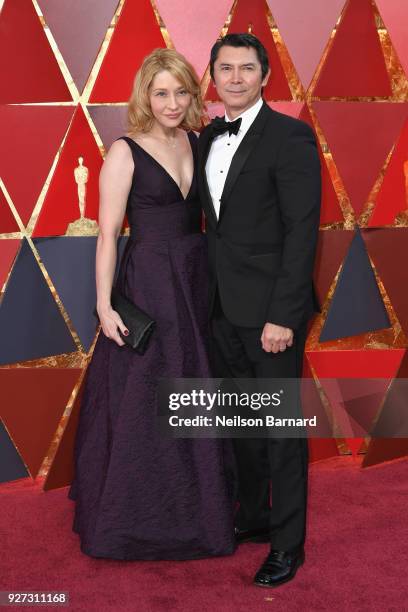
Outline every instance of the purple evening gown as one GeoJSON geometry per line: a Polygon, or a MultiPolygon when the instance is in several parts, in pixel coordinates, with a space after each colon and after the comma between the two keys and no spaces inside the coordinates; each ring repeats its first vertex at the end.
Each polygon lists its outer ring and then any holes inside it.
{"type": "MultiPolygon", "coordinates": [[[[86,374],[74,454],[75,476],[67,496],[75,502],[73,530],[80,535],[81,551],[91,556],[125,560],[148,559],[190,559],[234,553],[233,519],[235,488],[235,471],[231,441],[226,439],[173,439],[159,434],[156,419],[156,382],[161,377],[210,377],[207,353],[207,265],[206,238],[200,231],[196,169],[186,200],[173,179],[158,162],[130,138],[123,137],[132,151],[135,170],[126,210],[130,227],[130,234],[119,268],[116,286],[156,320],[157,325],[145,354],[141,356],[127,345],[120,347],[100,331],[86,374]]],[[[197,137],[191,131],[188,135],[197,169],[197,137]]]]}

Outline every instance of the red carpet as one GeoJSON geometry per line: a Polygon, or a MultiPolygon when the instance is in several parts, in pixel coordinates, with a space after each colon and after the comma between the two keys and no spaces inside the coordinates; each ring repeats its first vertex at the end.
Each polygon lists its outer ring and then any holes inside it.
{"type": "MultiPolygon", "coordinates": [[[[69,610],[125,610],[143,612],[170,611],[214,612],[241,611],[319,611],[400,612],[408,610],[408,520],[408,460],[404,459],[362,470],[359,466],[360,461],[346,456],[310,465],[308,534],[305,565],[299,570],[295,580],[277,589],[262,589],[251,584],[253,574],[269,548],[264,544],[243,544],[234,556],[207,560],[180,562],[123,562],[91,559],[80,553],[78,539],[71,530],[73,502],[66,498],[67,488],[44,493],[39,486],[28,479],[0,485],[1,503],[0,530],[1,534],[0,590],[69,590],[70,600],[69,610]]],[[[40,609],[28,605],[21,610],[40,609]]]]}

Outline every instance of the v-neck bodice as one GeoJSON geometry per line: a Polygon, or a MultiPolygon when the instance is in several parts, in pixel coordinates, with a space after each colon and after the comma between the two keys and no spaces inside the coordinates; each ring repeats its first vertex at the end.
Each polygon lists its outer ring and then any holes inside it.
{"type": "Polygon", "coordinates": [[[170,238],[200,230],[197,226],[193,228],[197,223],[198,198],[196,170],[197,166],[197,136],[192,132],[187,132],[193,156],[194,167],[192,179],[188,194],[185,199],[179,186],[166,169],[149,153],[132,139],[125,136],[120,137],[127,142],[132,152],[134,164],[134,170],[131,187],[128,198],[126,212],[130,228],[130,236],[138,240],[170,238]]]}
{"type": "Polygon", "coordinates": [[[193,158],[193,174],[191,180],[189,189],[186,196],[184,196],[179,185],[169,171],[150,153],[143,147],[133,140],[132,141],[146,156],[156,164],[159,168],[175,185],[182,198],[184,201],[188,199],[191,190],[193,186],[193,182],[195,177],[195,157],[189,134],[188,134],[191,150],[193,158]]]}
{"type": "Polygon", "coordinates": [[[162,206],[168,202],[173,203],[176,201],[186,201],[196,196],[197,136],[192,132],[187,132],[193,156],[193,174],[190,186],[185,198],[179,186],[173,177],[165,167],[150,153],[130,137],[123,136],[120,138],[126,141],[131,149],[135,166],[131,191],[129,195],[134,194],[140,196],[143,202],[147,196],[152,203],[152,198],[160,200],[158,203],[162,206]]]}

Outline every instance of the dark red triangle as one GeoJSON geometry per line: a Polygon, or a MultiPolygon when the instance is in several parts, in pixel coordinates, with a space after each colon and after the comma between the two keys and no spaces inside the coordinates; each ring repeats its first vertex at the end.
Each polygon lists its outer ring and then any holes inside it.
{"type": "Polygon", "coordinates": [[[57,2],[53,0],[38,0],[41,11],[64,59],[71,75],[80,92],[83,90],[112,18],[117,8],[119,0],[88,1],[80,0],[71,0],[67,2],[57,2]]]}
{"type": "Polygon", "coordinates": [[[44,490],[49,490],[69,485],[72,481],[74,476],[74,451],[75,441],[79,418],[82,396],[84,389],[85,378],[83,378],[68,419],[65,423],[65,427],[57,450],[47,476],[44,486],[44,490]]]}
{"type": "Polygon", "coordinates": [[[80,371],[76,369],[36,368],[14,368],[10,369],[0,369],[0,384],[2,391],[3,399],[0,411],[2,419],[5,423],[10,434],[32,476],[35,477],[48,451],[56,430],[80,371]]]}
{"type": "Polygon", "coordinates": [[[362,464],[362,467],[368,467],[403,457],[408,456],[408,438],[371,438],[367,451],[362,464]]]}
{"type": "Polygon", "coordinates": [[[368,252],[384,285],[385,290],[390,300],[397,317],[405,333],[408,334],[408,267],[407,263],[408,259],[408,228],[375,228],[362,231],[362,235],[367,247],[368,252]]]}

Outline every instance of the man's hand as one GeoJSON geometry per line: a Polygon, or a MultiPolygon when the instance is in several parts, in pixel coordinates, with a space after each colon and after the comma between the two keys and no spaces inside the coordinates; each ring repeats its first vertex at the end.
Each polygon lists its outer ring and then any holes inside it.
{"type": "Polygon", "coordinates": [[[268,322],[265,325],[261,337],[262,348],[267,352],[271,352],[276,353],[285,351],[287,347],[293,346],[293,331],[288,328],[268,322]]]}

